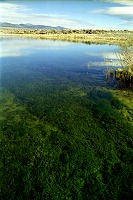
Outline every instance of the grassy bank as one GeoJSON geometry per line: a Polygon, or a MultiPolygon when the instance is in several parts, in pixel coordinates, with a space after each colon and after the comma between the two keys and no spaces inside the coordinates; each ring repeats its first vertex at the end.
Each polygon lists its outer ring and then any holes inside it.
{"type": "Polygon", "coordinates": [[[125,45],[125,43],[130,45],[129,36],[130,38],[133,34],[133,31],[114,31],[96,30],[63,30],[59,31],[55,30],[32,30],[14,29],[1,29],[0,32],[1,35],[5,35],[6,34],[19,36],[24,37],[39,38],[44,39],[48,39],[63,40],[77,42],[91,43],[106,44],[110,44],[121,45],[121,46],[125,45]]]}

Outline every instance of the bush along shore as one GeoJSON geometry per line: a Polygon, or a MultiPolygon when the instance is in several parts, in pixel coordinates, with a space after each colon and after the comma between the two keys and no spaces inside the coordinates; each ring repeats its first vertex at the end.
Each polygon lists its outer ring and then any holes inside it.
{"type": "Polygon", "coordinates": [[[129,46],[131,47],[126,47],[122,48],[120,52],[117,53],[118,61],[121,67],[122,68],[118,68],[115,70],[110,70],[109,68],[108,73],[108,78],[112,78],[111,77],[116,80],[122,85],[129,88],[133,88],[133,46],[129,46]]]}
{"type": "Polygon", "coordinates": [[[37,29],[33,30],[26,29],[1,28],[0,31],[0,35],[11,34],[19,35],[23,36],[30,37],[45,39],[51,39],[64,40],[76,42],[87,42],[103,44],[107,44],[124,45],[125,43],[130,45],[129,37],[130,39],[133,34],[133,31],[123,30],[125,31],[119,30],[91,30],[93,29],[85,30],[68,30],[70,29],[57,30],[51,29],[53,30],[41,30],[37,29]]]}

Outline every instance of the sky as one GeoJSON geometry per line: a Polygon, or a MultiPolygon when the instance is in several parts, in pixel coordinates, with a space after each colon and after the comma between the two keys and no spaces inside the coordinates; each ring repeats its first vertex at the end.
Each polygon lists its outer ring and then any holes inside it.
{"type": "Polygon", "coordinates": [[[98,29],[129,30],[133,30],[133,0],[74,0],[37,0],[9,0],[11,1],[5,0],[0,0],[0,22],[7,22],[17,24],[23,23],[25,24],[27,23],[39,25],[54,26],[61,26],[66,28],[75,29],[98,29]]]}

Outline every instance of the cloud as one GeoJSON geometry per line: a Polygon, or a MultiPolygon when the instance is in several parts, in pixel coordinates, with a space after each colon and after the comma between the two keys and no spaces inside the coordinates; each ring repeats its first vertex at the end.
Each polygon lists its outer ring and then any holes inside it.
{"type": "MultiPolygon", "coordinates": [[[[112,24],[106,24],[106,22],[102,24],[98,24],[96,20],[94,22],[93,18],[91,23],[88,22],[91,21],[91,17],[88,21],[87,17],[83,19],[83,17],[81,14],[81,18],[74,16],[74,12],[69,15],[65,14],[53,13],[51,8],[51,13],[46,13],[48,12],[42,13],[38,13],[40,12],[39,8],[38,11],[36,7],[33,11],[29,4],[21,5],[20,2],[17,5],[17,1],[11,1],[14,3],[0,3],[0,21],[2,22],[17,23],[15,24],[26,23],[37,24],[49,26],[61,26],[72,29],[85,29],[83,28],[94,29],[98,28],[101,29],[101,28],[108,29],[113,28],[112,24]]],[[[96,18],[96,14],[106,15],[110,16],[114,16],[123,20],[119,23],[124,24],[130,27],[130,22],[132,26],[133,16],[133,3],[129,0],[125,1],[119,0],[98,0],[102,3],[103,1],[113,3],[111,2],[117,3],[115,7],[108,7],[104,9],[94,10],[89,12],[90,14],[94,14],[94,19],[97,19],[96,18]]],[[[89,0],[91,1],[98,2],[97,0],[89,0]]],[[[112,4],[104,4],[109,6],[112,4]]],[[[114,30],[116,27],[115,25],[114,30]]],[[[113,6],[115,5],[114,3],[113,6]]]]}
{"type": "Polygon", "coordinates": [[[132,15],[133,18],[133,6],[125,6],[123,7],[112,7],[104,9],[101,9],[97,10],[91,12],[97,14],[101,14],[116,15],[132,15]]]}
{"type": "MultiPolygon", "coordinates": [[[[133,22],[133,6],[128,6],[127,5],[125,6],[121,5],[123,6],[108,7],[104,9],[95,10],[90,13],[97,14],[106,15],[116,17],[122,20],[123,22],[120,24],[123,26],[130,26],[130,28],[132,28],[133,22]]],[[[133,5],[133,3],[131,4],[133,5]]],[[[123,1],[122,2],[123,4],[123,1]]]]}
{"type": "Polygon", "coordinates": [[[34,14],[34,16],[41,17],[47,17],[51,18],[55,17],[53,18],[57,17],[59,17],[57,18],[61,17],[59,18],[66,17],[66,15],[54,14],[34,14]]]}
{"type": "Polygon", "coordinates": [[[13,4],[9,3],[0,3],[0,20],[2,21],[6,20],[4,21],[8,20],[6,19],[11,20],[13,16],[18,17],[20,17],[18,16],[26,13],[32,10],[27,7],[22,5],[13,4]]]}
{"type": "Polygon", "coordinates": [[[103,1],[106,2],[115,3],[125,5],[131,5],[132,6],[133,5],[133,1],[131,0],[101,0],[103,3],[103,1]]]}
{"type": "Polygon", "coordinates": [[[37,13],[37,10],[34,10],[34,13],[29,7],[22,5],[15,4],[9,3],[0,3],[0,21],[2,22],[17,23],[15,24],[26,23],[37,24],[49,26],[63,26],[63,27],[76,29],[77,28],[83,28],[86,26],[91,27],[89,26],[93,26],[93,25],[87,22],[79,21],[81,20],[72,19],[66,16],[66,15],[47,13],[37,13]]]}
{"type": "Polygon", "coordinates": [[[91,13],[96,14],[104,14],[114,16],[125,18],[131,18],[129,19],[133,20],[133,1],[131,0],[125,0],[127,1],[123,0],[100,0],[106,2],[121,4],[119,6],[107,7],[106,8],[92,11],[91,13]]]}
{"type": "Polygon", "coordinates": [[[20,12],[19,13],[30,11],[32,10],[27,7],[22,5],[13,4],[9,3],[0,3],[0,15],[2,15],[6,13],[11,14],[20,12]]]}

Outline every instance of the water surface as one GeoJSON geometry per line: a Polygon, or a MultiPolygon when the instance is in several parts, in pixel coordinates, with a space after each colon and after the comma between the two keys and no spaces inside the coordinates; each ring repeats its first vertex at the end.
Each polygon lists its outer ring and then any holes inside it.
{"type": "Polygon", "coordinates": [[[13,78],[17,85],[18,83],[17,79],[27,81],[32,79],[33,82],[37,81],[38,82],[46,79],[61,80],[66,80],[74,82],[72,83],[80,82],[84,82],[90,85],[98,85],[105,84],[105,73],[104,73],[107,68],[107,64],[105,64],[105,59],[116,60],[115,50],[116,52],[119,48],[115,46],[103,45],[88,45],[80,43],[75,43],[69,42],[35,39],[27,39],[8,37],[2,37],[1,40],[1,55],[0,55],[2,83],[7,85],[7,82],[11,81],[8,86],[11,84],[13,78]]]}
{"type": "Polygon", "coordinates": [[[107,199],[131,199],[132,187],[131,177],[133,176],[132,172],[133,148],[133,96],[132,91],[118,88],[114,80],[109,81],[105,78],[108,67],[115,68],[117,63],[115,51],[119,51],[119,47],[106,45],[89,45],[81,43],[77,43],[58,41],[9,37],[1,37],[0,72],[0,143],[1,163],[0,167],[1,185],[2,190],[1,199],[25,199],[107,199]]]}

